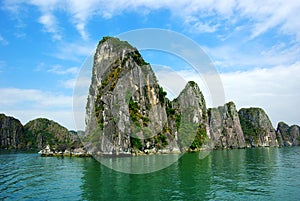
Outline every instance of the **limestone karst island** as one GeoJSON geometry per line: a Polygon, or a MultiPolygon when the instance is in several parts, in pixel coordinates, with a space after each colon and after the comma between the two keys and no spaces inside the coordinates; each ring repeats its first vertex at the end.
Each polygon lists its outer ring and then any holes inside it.
{"type": "Polygon", "coordinates": [[[262,108],[243,108],[237,111],[234,103],[230,102],[217,108],[207,108],[203,94],[196,83],[192,81],[188,82],[177,98],[170,100],[166,97],[166,92],[159,84],[150,64],[143,59],[137,49],[133,47],[127,42],[111,37],[104,37],[98,44],[95,54],[91,80],[86,108],[86,130],[77,132],[68,130],[54,121],[46,119],[35,119],[23,125],[15,118],[0,114],[0,149],[39,149],[41,154],[45,156],[62,155],[89,156],[94,154],[101,155],[139,155],[177,153],[188,151],[200,151],[206,149],[230,149],[260,147],[299,146],[299,126],[295,125],[290,126],[282,122],[278,123],[277,129],[273,128],[270,120],[262,108]]]}

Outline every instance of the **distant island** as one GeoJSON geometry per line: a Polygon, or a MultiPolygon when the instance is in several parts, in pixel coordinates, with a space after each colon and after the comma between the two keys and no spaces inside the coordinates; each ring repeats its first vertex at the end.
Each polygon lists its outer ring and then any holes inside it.
{"type": "Polygon", "coordinates": [[[159,84],[149,63],[145,62],[136,48],[132,47],[128,42],[112,37],[104,37],[99,43],[95,52],[93,69],[86,110],[86,131],[70,131],[53,121],[42,118],[32,120],[23,126],[18,119],[0,113],[0,149],[44,149],[44,153],[50,153],[60,155],[75,155],[82,152],[82,156],[94,155],[140,155],[170,153],[179,153],[187,151],[197,151],[205,149],[233,149],[240,148],[298,146],[300,138],[300,127],[296,125],[289,126],[283,122],[279,122],[276,131],[273,127],[266,113],[260,108],[243,108],[237,111],[235,104],[231,102],[217,108],[206,108],[206,103],[203,95],[197,84],[193,81],[188,82],[177,98],[171,101],[166,96],[167,94],[159,84]]]}

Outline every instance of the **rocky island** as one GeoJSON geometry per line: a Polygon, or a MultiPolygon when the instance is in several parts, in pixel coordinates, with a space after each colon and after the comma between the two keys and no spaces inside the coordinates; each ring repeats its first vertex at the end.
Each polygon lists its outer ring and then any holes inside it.
{"type": "Polygon", "coordinates": [[[58,123],[44,118],[35,119],[23,126],[18,119],[0,114],[0,149],[41,149],[40,154],[44,156],[62,156],[119,155],[138,155],[172,153],[179,153],[187,151],[197,151],[207,149],[213,149],[293,146],[299,145],[300,135],[300,127],[296,125],[289,126],[283,122],[278,123],[278,128],[274,129],[268,116],[262,108],[243,108],[238,111],[234,103],[230,102],[216,108],[207,108],[204,97],[198,85],[193,81],[188,82],[177,98],[170,100],[166,97],[167,94],[159,84],[150,64],[145,61],[136,48],[132,47],[128,42],[112,37],[104,37],[98,44],[95,54],[91,80],[86,108],[86,132],[69,131],[58,123]]]}
{"type": "Polygon", "coordinates": [[[269,118],[262,108],[243,108],[237,111],[235,104],[231,102],[217,108],[207,109],[203,94],[195,82],[189,81],[178,97],[171,101],[166,97],[166,93],[159,84],[151,67],[141,56],[138,50],[125,41],[121,41],[117,38],[109,37],[104,37],[99,43],[95,52],[93,69],[86,110],[86,137],[91,140],[85,146],[92,153],[114,155],[127,154],[132,155],[163,153],[173,153],[185,151],[195,151],[203,149],[243,148],[252,147],[273,147],[298,145],[299,135],[299,126],[292,126],[292,129],[279,122],[277,132],[273,127],[269,118]]]}

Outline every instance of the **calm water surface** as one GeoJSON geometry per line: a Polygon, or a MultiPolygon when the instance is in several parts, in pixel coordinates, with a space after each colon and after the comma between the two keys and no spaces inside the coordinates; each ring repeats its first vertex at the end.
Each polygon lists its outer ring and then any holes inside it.
{"type": "Polygon", "coordinates": [[[0,200],[300,200],[300,147],[291,148],[274,148],[214,151],[201,161],[198,153],[187,153],[171,166],[162,170],[146,174],[125,174],[107,168],[92,158],[44,158],[36,154],[26,153],[0,153],[0,200]]]}

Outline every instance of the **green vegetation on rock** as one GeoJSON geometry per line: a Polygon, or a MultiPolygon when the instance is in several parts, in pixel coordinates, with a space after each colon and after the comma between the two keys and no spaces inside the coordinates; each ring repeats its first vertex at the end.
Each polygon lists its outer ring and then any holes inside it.
{"type": "Polygon", "coordinates": [[[66,144],[66,145],[70,144],[70,135],[68,130],[57,123],[53,121],[43,118],[38,118],[27,123],[24,127],[24,133],[28,148],[43,148],[47,145],[51,145],[49,146],[55,148],[59,145],[62,144],[66,144]]]}
{"type": "Polygon", "coordinates": [[[140,127],[143,126],[147,126],[150,120],[147,116],[141,114],[138,102],[136,102],[131,99],[129,101],[129,110],[130,118],[136,126],[140,127]],[[142,120],[142,124],[141,126],[141,122],[142,120]]]}
{"type": "Polygon", "coordinates": [[[164,91],[162,87],[159,86],[159,93],[158,94],[160,103],[163,105],[165,102],[166,97],[167,93],[167,92],[164,91]]]}
{"type": "Polygon", "coordinates": [[[182,123],[182,124],[180,127],[178,136],[179,140],[180,147],[183,149],[193,149],[191,150],[199,149],[201,148],[203,144],[206,139],[207,135],[205,130],[204,125],[200,124],[190,123],[182,123]]]}
{"type": "Polygon", "coordinates": [[[98,43],[101,44],[105,42],[109,42],[114,48],[121,50],[126,48],[127,49],[133,49],[133,47],[126,41],[122,41],[119,39],[115,37],[114,37],[107,36],[103,37],[101,41],[98,43]]]}

